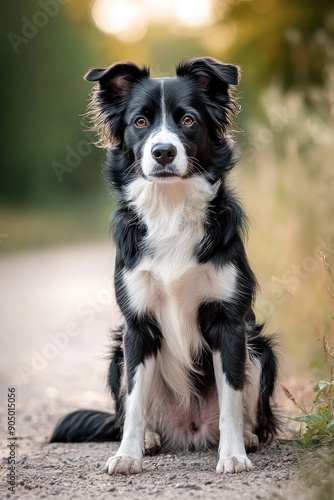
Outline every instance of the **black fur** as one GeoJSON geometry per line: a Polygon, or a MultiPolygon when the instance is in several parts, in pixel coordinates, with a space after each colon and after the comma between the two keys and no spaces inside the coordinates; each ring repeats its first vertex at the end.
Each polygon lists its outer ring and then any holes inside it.
{"type": "Polygon", "coordinates": [[[120,429],[116,424],[116,419],[115,415],[101,411],[89,410],[78,410],[67,415],[55,429],[50,439],[50,442],[93,442],[118,441],[121,437],[120,429]]]}

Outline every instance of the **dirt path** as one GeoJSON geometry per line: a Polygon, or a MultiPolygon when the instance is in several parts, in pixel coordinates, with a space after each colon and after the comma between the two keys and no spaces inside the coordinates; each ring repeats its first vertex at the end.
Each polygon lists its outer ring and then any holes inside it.
{"type": "Polygon", "coordinates": [[[108,353],[107,329],[118,323],[119,317],[111,289],[113,253],[111,244],[67,247],[2,257],[0,261],[0,292],[1,296],[0,317],[2,322],[0,360],[1,394],[1,471],[0,498],[28,498],[115,498],[142,499],[147,497],[229,499],[304,499],[292,451],[289,447],[274,445],[251,456],[255,471],[233,476],[218,476],[214,471],[217,458],[216,451],[193,453],[164,454],[144,459],[144,474],[130,477],[110,477],[102,472],[103,463],[117,448],[117,444],[46,444],[58,418],[74,408],[113,409],[105,387],[106,357],[108,353]],[[7,434],[7,387],[15,388],[16,419],[15,426],[16,441],[7,434]],[[6,445],[11,442],[15,443],[16,475],[15,494],[8,492],[8,454],[10,449],[6,445]]]}

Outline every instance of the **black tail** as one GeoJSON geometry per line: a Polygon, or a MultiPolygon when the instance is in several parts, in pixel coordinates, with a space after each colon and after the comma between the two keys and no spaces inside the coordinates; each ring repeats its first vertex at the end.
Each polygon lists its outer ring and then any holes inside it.
{"type": "Polygon", "coordinates": [[[252,332],[248,332],[248,344],[250,348],[250,355],[260,360],[261,366],[260,393],[259,397],[257,415],[257,426],[255,431],[259,439],[260,443],[270,442],[276,435],[282,426],[282,424],[278,414],[273,407],[273,403],[272,398],[276,383],[278,370],[278,361],[275,349],[277,342],[275,336],[266,336],[261,334],[264,325],[253,325],[252,332]]]}
{"type": "Polygon", "coordinates": [[[121,438],[121,429],[116,420],[116,416],[106,412],[90,410],[78,410],[66,415],[57,425],[49,442],[92,442],[119,441],[121,438]]]}

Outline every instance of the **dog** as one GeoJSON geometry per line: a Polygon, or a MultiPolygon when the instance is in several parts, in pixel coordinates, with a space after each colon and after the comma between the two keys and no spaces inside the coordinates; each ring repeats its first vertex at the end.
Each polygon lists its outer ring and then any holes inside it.
{"type": "Polygon", "coordinates": [[[275,337],[262,334],[263,325],[256,323],[253,307],[257,283],[246,256],[243,240],[246,228],[246,216],[228,184],[228,174],[237,162],[231,137],[233,116],[240,110],[232,91],[239,81],[239,67],[209,58],[195,58],[181,62],[176,69],[176,77],[151,79],[148,66],[141,68],[129,62],[117,63],[105,69],[91,69],[85,76],[87,81],[96,83],[88,113],[107,152],[105,174],[118,199],[118,209],[113,218],[112,227],[116,250],[115,274],[114,278],[116,298],[125,322],[113,335],[108,382],[116,407],[115,414],[82,409],[67,415],[56,427],[50,442],[111,441],[122,440],[117,453],[108,459],[104,470],[110,474],[129,474],[142,472],[143,453],[154,454],[162,448],[197,450],[218,445],[219,457],[216,469],[217,473],[233,473],[252,470],[252,464],[246,453],[271,440],[279,430],[279,420],[272,402],[278,367],[275,337]]]}

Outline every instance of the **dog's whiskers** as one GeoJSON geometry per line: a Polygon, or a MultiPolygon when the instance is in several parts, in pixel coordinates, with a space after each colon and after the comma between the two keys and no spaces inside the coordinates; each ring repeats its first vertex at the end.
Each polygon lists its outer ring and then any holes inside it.
{"type": "Polygon", "coordinates": [[[194,173],[196,167],[214,181],[215,180],[211,174],[207,171],[204,168],[199,162],[197,158],[189,156],[188,159],[188,165],[190,168],[191,173],[194,173]]]}
{"type": "Polygon", "coordinates": [[[125,178],[129,176],[134,168],[135,170],[136,168],[141,166],[141,160],[137,159],[139,160],[136,160],[131,164],[124,170],[124,174],[125,178]]]}

